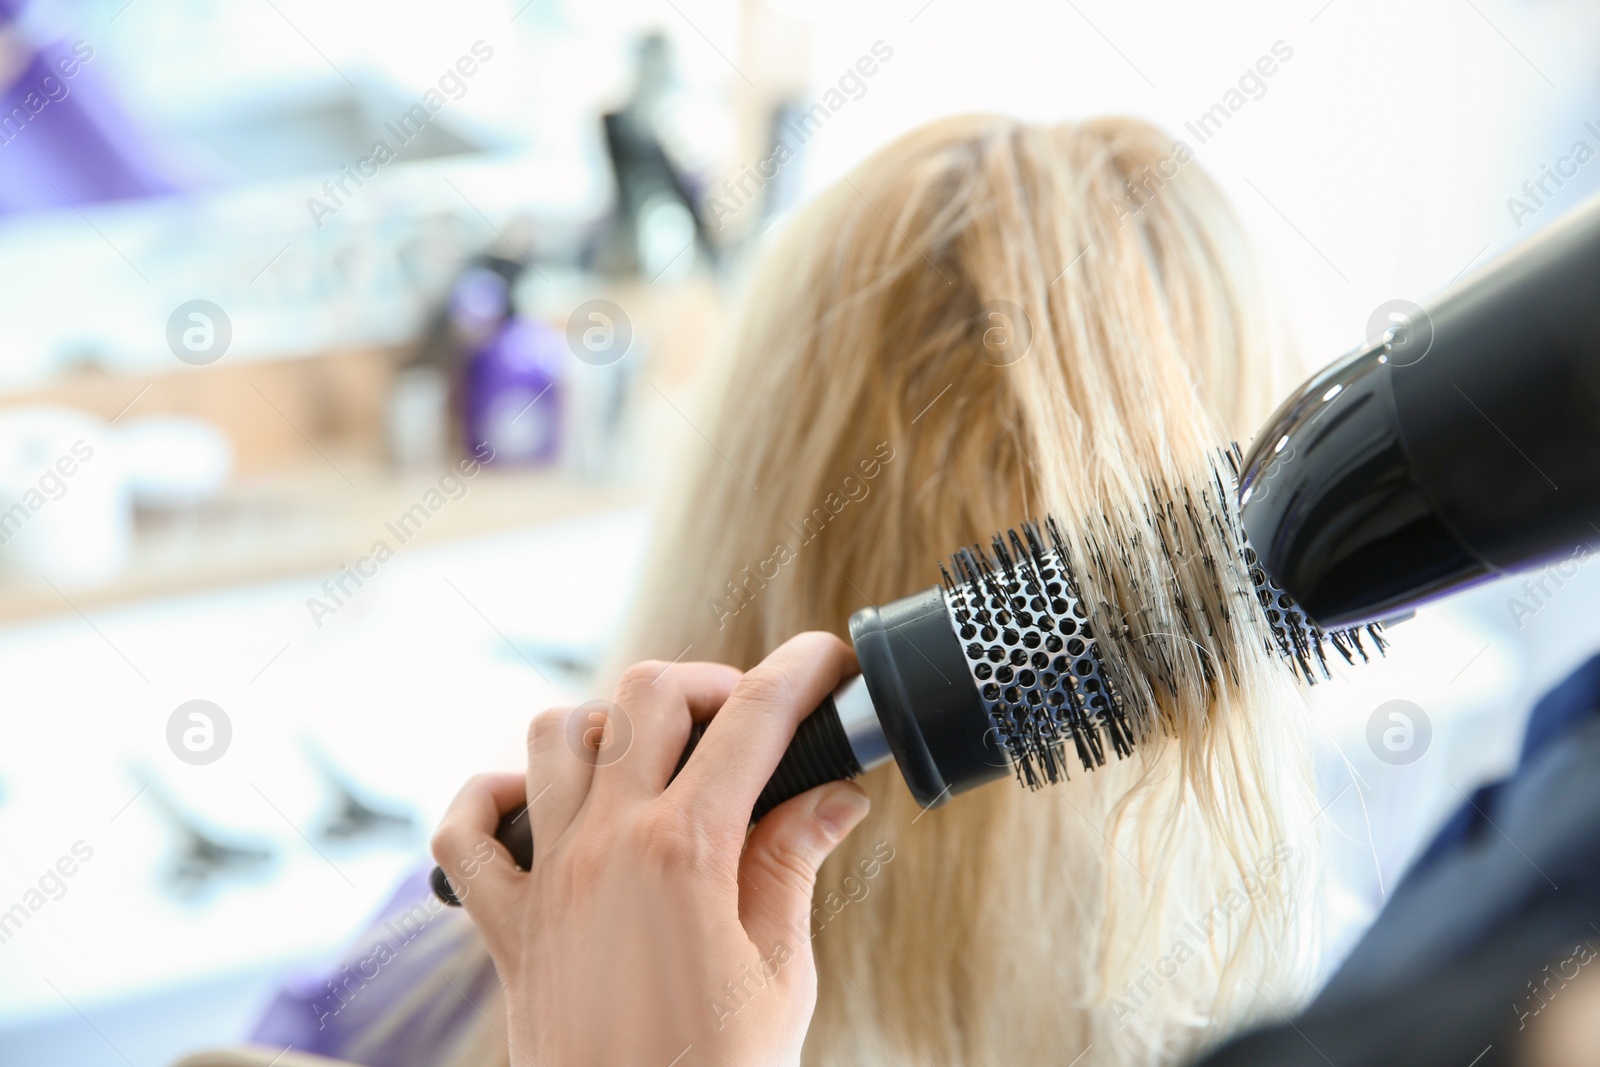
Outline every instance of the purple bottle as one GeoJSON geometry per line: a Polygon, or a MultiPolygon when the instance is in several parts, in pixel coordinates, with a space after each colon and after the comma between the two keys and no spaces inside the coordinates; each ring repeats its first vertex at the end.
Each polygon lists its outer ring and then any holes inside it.
{"type": "MultiPolygon", "coordinates": [[[[487,462],[508,465],[543,465],[557,460],[560,450],[563,395],[561,373],[565,335],[543,321],[512,314],[486,327],[483,340],[469,352],[463,383],[464,422],[467,449],[473,454],[490,456],[487,462]]],[[[505,282],[490,271],[470,272],[458,285],[452,309],[458,319],[480,316],[493,322],[492,314],[484,315],[494,295],[486,291],[493,283],[480,276],[486,273],[503,287],[505,282]]]]}

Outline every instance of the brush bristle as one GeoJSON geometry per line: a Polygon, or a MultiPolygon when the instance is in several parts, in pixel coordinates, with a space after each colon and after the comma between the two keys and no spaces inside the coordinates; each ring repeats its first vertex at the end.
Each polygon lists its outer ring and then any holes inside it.
{"type": "MultiPolygon", "coordinates": [[[[1371,657],[1362,640],[1363,633],[1372,642],[1374,653],[1382,655],[1387,647],[1381,624],[1376,623],[1328,632],[1317,626],[1291,597],[1265,572],[1244,533],[1234,503],[1237,493],[1223,493],[1228,505],[1225,516],[1242,560],[1249,573],[1256,594],[1279,654],[1292,661],[1304,681],[1309,685],[1331,678],[1326,651],[1330,645],[1349,664],[1354,664],[1358,656],[1362,662],[1369,662],[1371,657]]],[[[1243,462],[1238,446],[1234,444],[1224,454],[1233,483],[1237,485],[1243,462]]],[[[1213,463],[1221,487],[1221,473],[1213,463]]]]}
{"type": "Polygon", "coordinates": [[[959,550],[951,560],[955,576],[944,570],[946,603],[995,732],[1009,753],[1020,779],[1034,789],[1066,777],[1065,747],[1071,743],[1086,768],[1104,765],[1108,745],[1119,757],[1131,752],[1133,737],[1122,703],[1109,679],[1059,531],[1048,519],[1049,547],[1035,522],[994,538],[989,553],[977,545],[959,550]]]}
{"type": "Polygon", "coordinates": [[[1034,789],[1067,779],[1069,745],[1086,771],[1106,765],[1108,751],[1121,759],[1161,724],[1154,697],[1159,688],[1176,694],[1181,683],[1179,659],[1160,640],[1142,651],[1139,664],[1122,663],[1116,645],[1096,634],[1096,624],[1111,627],[1108,636],[1128,636],[1131,611],[1088,602],[1083,589],[1118,589],[1111,563],[1125,595],[1146,601],[1132,553],[1147,536],[1173,568],[1200,564],[1216,595],[1191,607],[1174,572],[1165,578],[1178,625],[1202,639],[1189,641],[1201,653],[1187,661],[1190,674],[1215,691],[1223,669],[1233,678],[1234,666],[1215,662],[1217,627],[1234,623],[1228,603],[1258,605],[1271,650],[1284,657],[1307,684],[1330,677],[1326,648],[1331,645],[1347,662],[1369,658],[1362,630],[1379,654],[1386,648],[1379,625],[1329,632],[1321,630],[1265,572],[1245,538],[1235,503],[1240,456],[1236,445],[1211,463],[1214,484],[1195,494],[1186,489],[1175,495],[1152,486],[1141,515],[1123,518],[1122,535],[1132,526],[1131,544],[1117,545],[1091,532],[1080,540],[1081,571],[1059,524],[1051,517],[996,535],[987,550],[977,544],[957,551],[942,572],[947,610],[997,738],[1009,754],[1019,780],[1034,789]],[[1249,575],[1252,591],[1228,576],[1249,575]],[[1218,546],[1234,560],[1218,560],[1218,546]]]}

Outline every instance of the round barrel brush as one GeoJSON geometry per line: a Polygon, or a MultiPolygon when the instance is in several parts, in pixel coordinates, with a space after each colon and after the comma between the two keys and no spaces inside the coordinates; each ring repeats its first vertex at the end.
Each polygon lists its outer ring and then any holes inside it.
{"type": "MultiPolygon", "coordinates": [[[[1199,490],[1151,487],[1142,509],[1100,518],[1076,536],[1080,565],[1054,518],[994,536],[989,547],[962,547],[941,570],[942,584],[853,615],[848,626],[861,669],[803,721],[751,813],[752,823],[787,799],[829,781],[849,779],[893,759],[912,795],[924,808],[940,806],[956,794],[1008,775],[1035,790],[1064,780],[1074,759],[1087,771],[1128,754],[1160,726],[1159,692],[1197,683],[1214,688],[1231,668],[1220,651],[1226,629],[1246,627],[1309,683],[1327,675],[1327,647],[1351,661],[1368,658],[1362,632],[1382,651],[1379,626],[1324,632],[1268,577],[1244,539],[1230,485],[1236,483],[1241,458],[1236,447],[1210,462],[1209,479],[1199,490]],[[1164,604],[1171,617],[1149,618],[1152,603],[1164,604]]],[[[496,833],[519,867],[530,867],[534,845],[522,807],[505,815],[496,833]]],[[[431,885],[442,900],[458,904],[444,871],[435,868],[431,885]]],[[[698,723],[679,762],[680,770],[706,729],[698,723]]]]}

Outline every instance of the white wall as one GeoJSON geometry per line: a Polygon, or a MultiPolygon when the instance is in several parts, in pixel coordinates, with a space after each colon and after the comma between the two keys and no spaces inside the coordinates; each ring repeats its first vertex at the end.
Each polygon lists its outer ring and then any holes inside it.
{"type": "MultiPolygon", "coordinates": [[[[907,0],[890,5],[784,3],[784,10],[816,13],[813,83],[826,87],[878,38],[895,48],[893,60],[810,143],[808,183],[814,188],[832,180],[892,136],[943,114],[990,109],[1044,122],[1123,112],[1150,118],[1187,141],[1227,190],[1256,237],[1310,364],[1319,365],[1360,342],[1372,309],[1392,297],[1420,300],[1519,235],[1504,201],[1581,136],[1600,150],[1600,136],[1583,130],[1584,119],[1600,120],[1596,86],[1600,64],[1600,11],[1574,3],[1512,4],[1502,0],[1245,0],[1224,5],[1175,2],[1121,4],[1100,0],[1045,4],[1013,0],[907,0]],[[1202,146],[1185,129],[1280,39],[1294,52],[1252,100],[1202,146]]],[[[1520,232],[1549,221],[1600,184],[1600,163],[1592,163],[1520,232]]]]}

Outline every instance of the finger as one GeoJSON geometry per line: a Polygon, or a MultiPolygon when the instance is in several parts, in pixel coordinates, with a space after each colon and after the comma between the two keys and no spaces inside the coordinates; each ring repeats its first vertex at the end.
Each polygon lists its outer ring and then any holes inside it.
{"type": "Polygon", "coordinates": [[[817,870],[830,853],[866,815],[871,805],[866,794],[852,782],[839,782],[817,787],[778,806],[758,823],[741,858],[740,918],[753,943],[766,954],[779,944],[795,945],[797,932],[808,930],[817,870]]]}
{"type": "Polygon", "coordinates": [[[522,774],[506,773],[476,775],[465,784],[447,809],[431,841],[432,855],[446,874],[458,899],[477,923],[521,877],[505,847],[493,838],[500,817],[525,800],[526,781],[522,774]]]}
{"type": "Polygon", "coordinates": [[[743,675],[737,669],[722,664],[699,662],[668,664],[652,661],[634,665],[624,672],[616,692],[612,749],[602,753],[595,766],[595,790],[597,797],[611,793],[657,797],[666,786],[680,760],[694,721],[709,719],[722,706],[743,675]],[[622,734],[627,733],[627,750],[620,751],[622,734]]]}
{"type": "Polygon", "coordinates": [[[576,708],[553,708],[536,715],[530,723],[527,738],[528,766],[525,787],[529,825],[535,845],[535,858],[541,847],[549,848],[567,831],[589,792],[593,767],[593,753],[586,749],[589,728],[586,707],[576,708]]]}
{"type": "Polygon", "coordinates": [[[741,834],[750,812],[793,737],[797,725],[835,689],[841,679],[857,670],[852,648],[831,634],[810,631],[793,637],[742,677],[711,724],[683,771],[668,789],[679,807],[708,822],[718,818],[733,820],[741,834]]]}

